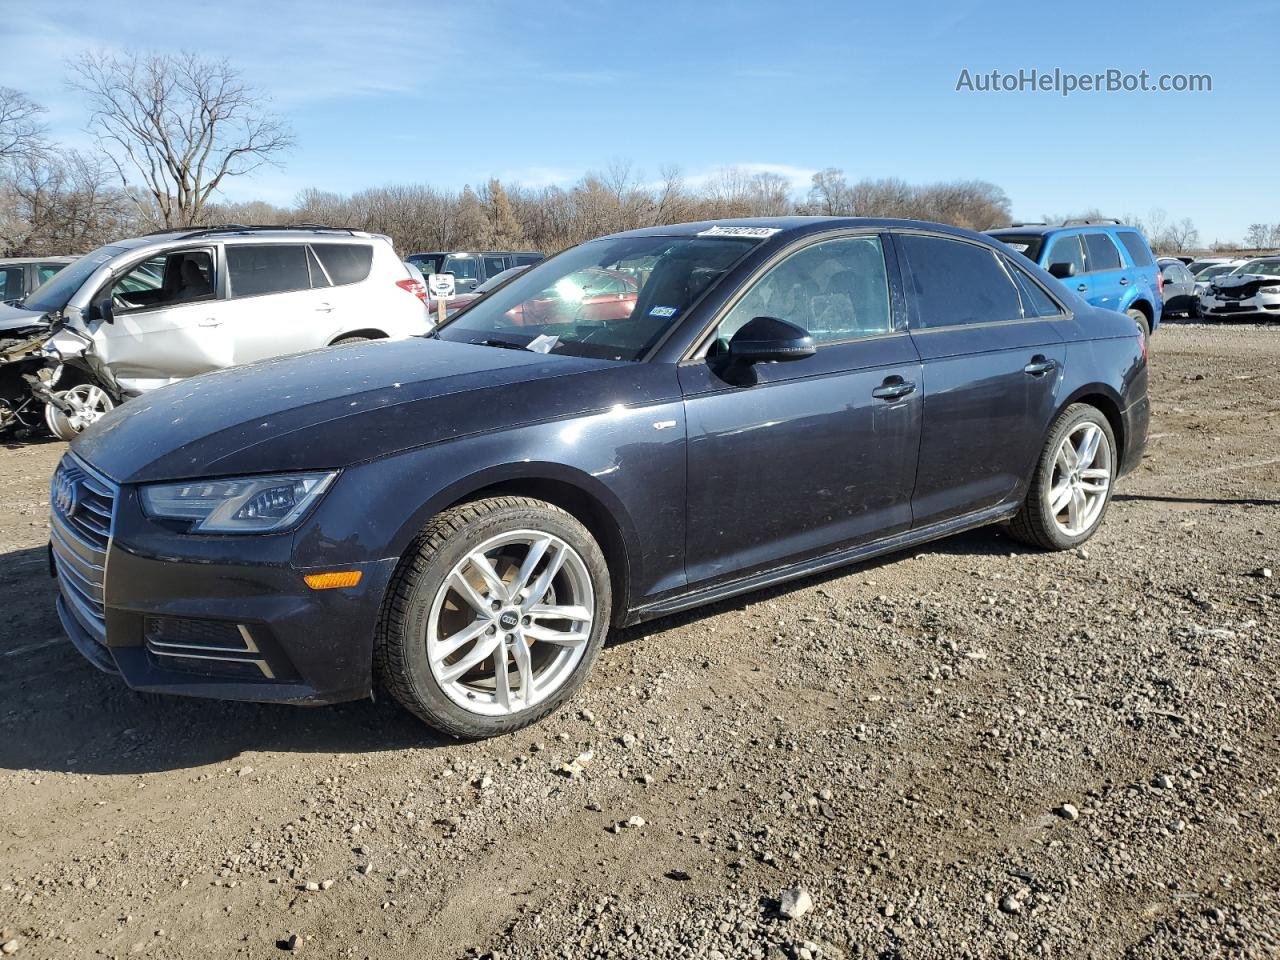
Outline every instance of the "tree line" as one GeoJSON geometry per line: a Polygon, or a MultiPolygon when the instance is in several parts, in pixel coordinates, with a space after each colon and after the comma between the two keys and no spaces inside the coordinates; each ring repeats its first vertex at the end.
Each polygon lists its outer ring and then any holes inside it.
{"type": "MultiPolygon", "coordinates": [[[[307,188],[289,206],[220,200],[223,186],[264,166],[281,164],[295,142],[287,123],[264,106],[268,101],[225,60],[209,60],[190,54],[85,54],[70,62],[70,85],[83,96],[95,151],[74,150],[51,141],[43,122],[44,109],[21,91],[0,87],[0,256],[81,253],[116,239],[162,229],[228,223],[260,224],[315,223],[353,227],[390,236],[399,251],[467,249],[526,249],[549,253],[600,235],[665,223],[742,217],[815,214],[925,219],[982,231],[1009,223],[1011,203],[1001,187],[977,178],[916,185],[896,178],[850,180],[835,166],[816,172],[803,193],[780,174],[725,167],[708,176],[686,177],[676,165],[665,166],[653,179],[623,160],[565,186],[532,187],[496,179],[455,190],[423,183],[371,187],[348,195],[307,188]]],[[[1200,246],[1199,233],[1189,219],[1169,221],[1161,210],[1146,218],[1126,218],[1145,231],[1159,252],[1178,253],[1200,246]]],[[[1280,245],[1280,225],[1254,224],[1246,240],[1251,246],[1280,245]]]]}

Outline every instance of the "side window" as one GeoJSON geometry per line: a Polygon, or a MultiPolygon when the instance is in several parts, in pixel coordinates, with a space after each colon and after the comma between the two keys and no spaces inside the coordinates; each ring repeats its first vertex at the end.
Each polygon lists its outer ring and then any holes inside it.
{"type": "Polygon", "coordinates": [[[806,329],[818,344],[891,332],[893,328],[885,263],[880,238],[864,235],[819,242],[794,253],[759,278],[723,320],[717,330],[715,351],[724,349],[735,332],[756,316],[769,316],[788,320],[806,329]]]}
{"type": "Polygon", "coordinates": [[[1139,234],[1133,231],[1118,231],[1117,236],[1123,244],[1135,266],[1140,267],[1152,266],[1153,260],[1148,246],[1139,234]]]}
{"type": "Polygon", "coordinates": [[[0,301],[18,298],[24,296],[23,267],[16,267],[0,269],[0,301]]]}
{"type": "Polygon", "coordinates": [[[55,275],[63,269],[63,264],[41,264],[37,270],[37,284],[42,284],[55,275]]]}
{"type": "Polygon", "coordinates": [[[903,234],[899,238],[909,263],[907,286],[914,293],[919,327],[928,328],[1021,319],[1023,315],[1022,300],[1014,283],[999,261],[994,251],[979,244],[937,237],[903,234]]]}
{"type": "Polygon", "coordinates": [[[315,254],[323,265],[333,285],[342,285],[360,282],[369,277],[374,249],[368,244],[330,243],[317,243],[312,248],[315,254]]]}
{"type": "Polygon", "coordinates": [[[212,258],[208,250],[192,251],[177,251],[149,258],[135,265],[126,273],[115,280],[111,288],[111,296],[120,312],[154,309],[213,299],[215,294],[212,258]]]}
{"type": "Polygon", "coordinates": [[[456,280],[475,280],[477,275],[477,265],[476,258],[469,256],[458,257],[450,256],[445,261],[440,272],[452,273],[456,280]]]}
{"type": "Polygon", "coordinates": [[[516,265],[523,266],[533,265],[545,258],[539,254],[518,254],[515,259],[516,265]]]}
{"type": "Polygon", "coordinates": [[[506,269],[507,269],[507,258],[502,256],[485,256],[484,259],[485,272],[487,277],[492,277],[506,269]]]}
{"type": "Polygon", "coordinates": [[[1087,259],[1088,272],[1095,272],[1109,270],[1120,269],[1122,264],[1118,249],[1107,235],[1103,233],[1086,233],[1084,237],[1087,259]]]}
{"type": "Polygon", "coordinates": [[[307,256],[311,282],[311,287],[315,289],[331,287],[333,284],[320,263],[313,248],[309,247],[307,256]]]}
{"type": "Polygon", "coordinates": [[[1006,266],[1014,276],[1023,302],[1023,317],[1030,318],[1061,316],[1064,312],[1061,306],[1049,296],[1033,278],[1017,265],[1006,262],[1006,266]]]}
{"type": "Polygon", "coordinates": [[[1085,262],[1079,234],[1069,234],[1056,237],[1050,247],[1049,252],[1043,264],[1046,269],[1056,263],[1069,263],[1074,265],[1076,274],[1082,274],[1086,272],[1085,262]]]}
{"type": "Polygon", "coordinates": [[[226,252],[228,275],[232,297],[237,298],[310,289],[310,281],[306,245],[271,244],[267,245],[227,245],[226,252]]]}

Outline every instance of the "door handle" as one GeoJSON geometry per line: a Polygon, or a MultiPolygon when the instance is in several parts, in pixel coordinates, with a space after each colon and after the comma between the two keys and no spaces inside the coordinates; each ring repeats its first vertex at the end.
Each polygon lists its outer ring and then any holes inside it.
{"type": "Polygon", "coordinates": [[[1129,280],[1127,277],[1123,277],[1118,281],[1121,286],[1125,286],[1129,284],[1129,280]]]}
{"type": "Polygon", "coordinates": [[[1088,285],[1085,283],[1079,283],[1076,288],[1078,292],[1086,292],[1088,289],[1088,285]]]}
{"type": "Polygon", "coordinates": [[[1058,365],[1057,361],[1052,359],[1047,358],[1042,355],[1036,355],[1032,359],[1024,368],[1024,373],[1034,376],[1042,376],[1057,369],[1058,365]]]}
{"type": "Polygon", "coordinates": [[[331,312],[334,308],[327,303],[323,303],[315,308],[317,312],[331,312]]]}
{"type": "Polygon", "coordinates": [[[203,328],[212,328],[220,326],[222,322],[213,318],[207,318],[199,323],[199,326],[203,328]]]}
{"type": "Polygon", "coordinates": [[[881,386],[873,389],[872,396],[876,398],[891,401],[910,395],[916,390],[916,384],[897,376],[892,376],[885,379],[881,386]]]}

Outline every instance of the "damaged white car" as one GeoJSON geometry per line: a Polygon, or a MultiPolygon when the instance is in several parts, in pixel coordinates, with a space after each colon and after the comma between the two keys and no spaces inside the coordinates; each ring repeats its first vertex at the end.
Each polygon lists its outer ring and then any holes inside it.
{"type": "Polygon", "coordinates": [[[1280,257],[1273,256],[1248,260],[1229,273],[1212,278],[1200,299],[1201,314],[1206,318],[1256,314],[1280,315],[1280,257]]]}
{"type": "Polygon", "coordinates": [[[0,318],[0,329],[10,323],[48,323],[51,335],[44,348],[52,363],[40,378],[31,378],[33,392],[45,401],[47,426],[59,438],[70,439],[125,399],[190,376],[249,362],[352,341],[401,338],[428,333],[431,326],[423,283],[399,260],[388,238],[349,229],[314,227],[247,227],[234,225],[162,233],[106,245],[67,267],[0,318]]]}

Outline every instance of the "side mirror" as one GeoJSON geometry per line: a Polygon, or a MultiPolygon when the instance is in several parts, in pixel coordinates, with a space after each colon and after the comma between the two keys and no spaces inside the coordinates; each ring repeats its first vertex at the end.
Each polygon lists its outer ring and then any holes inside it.
{"type": "Polygon", "coordinates": [[[1065,279],[1075,276],[1076,272],[1075,264],[1071,262],[1058,262],[1050,265],[1047,271],[1054,277],[1060,279],[1065,279]]]}
{"type": "Polygon", "coordinates": [[[114,314],[113,301],[111,297],[107,297],[98,302],[96,311],[98,315],[105,323],[114,324],[114,314]]]}
{"type": "Polygon", "coordinates": [[[798,325],[779,318],[762,316],[753,318],[736,332],[728,344],[728,357],[732,364],[748,366],[759,363],[797,360],[813,356],[817,352],[814,343],[808,331],[798,325]]]}

